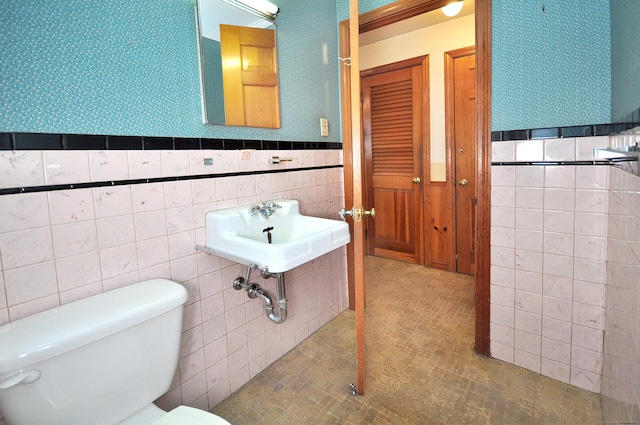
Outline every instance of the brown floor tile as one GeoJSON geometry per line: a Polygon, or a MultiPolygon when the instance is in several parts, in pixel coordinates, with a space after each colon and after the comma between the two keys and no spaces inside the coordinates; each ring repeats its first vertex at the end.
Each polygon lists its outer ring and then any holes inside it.
{"type": "Polygon", "coordinates": [[[370,256],[366,260],[367,291],[366,338],[367,389],[364,396],[351,396],[349,384],[355,381],[355,323],[353,311],[345,311],[211,410],[235,425],[267,423],[272,424],[434,424],[512,425],[517,424],[590,425],[603,424],[599,396],[497,360],[473,353],[474,325],[474,278],[370,256]]]}

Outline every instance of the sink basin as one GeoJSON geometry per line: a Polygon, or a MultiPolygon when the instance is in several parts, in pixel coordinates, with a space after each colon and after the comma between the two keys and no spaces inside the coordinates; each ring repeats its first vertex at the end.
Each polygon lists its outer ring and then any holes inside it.
{"type": "Polygon", "coordinates": [[[206,244],[198,248],[223,258],[249,266],[254,265],[261,269],[274,273],[284,272],[349,243],[350,239],[348,224],[342,221],[303,215],[299,213],[299,204],[297,200],[276,200],[275,203],[281,207],[274,210],[272,214],[266,218],[259,214],[252,215],[250,211],[251,205],[247,205],[208,212],[205,217],[206,235],[206,244]]]}

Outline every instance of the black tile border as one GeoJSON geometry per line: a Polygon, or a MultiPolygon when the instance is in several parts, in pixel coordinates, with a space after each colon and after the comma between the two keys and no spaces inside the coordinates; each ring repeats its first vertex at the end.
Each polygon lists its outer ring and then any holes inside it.
{"type": "Polygon", "coordinates": [[[303,150],[342,149],[342,143],[336,142],[321,142],[242,139],[204,138],[108,135],[65,134],[61,133],[38,133],[4,132],[0,134],[0,150],[184,150],[188,149],[195,150],[207,149],[224,150],[240,150],[244,149],[267,150],[303,150]]]}
{"type": "Polygon", "coordinates": [[[52,185],[21,187],[0,189],[0,196],[5,195],[56,191],[63,190],[80,189],[129,185],[193,180],[253,175],[283,173],[290,172],[316,170],[339,168],[343,168],[343,165],[327,165],[325,166],[320,166],[267,170],[259,170],[240,172],[176,176],[152,178],[117,180],[112,181],[90,182],[52,185]]]}
{"type": "Polygon", "coordinates": [[[640,121],[606,124],[598,124],[578,126],[557,127],[515,130],[495,131],[491,132],[491,138],[492,142],[543,139],[567,138],[580,137],[607,136],[621,133],[640,126],[640,121]]]}

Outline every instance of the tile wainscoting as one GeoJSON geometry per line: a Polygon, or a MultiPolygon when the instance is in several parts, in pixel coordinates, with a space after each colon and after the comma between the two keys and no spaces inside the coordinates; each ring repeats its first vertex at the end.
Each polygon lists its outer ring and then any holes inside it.
{"type": "MultiPolygon", "coordinates": [[[[249,299],[244,292],[232,289],[233,280],[247,271],[239,265],[195,250],[194,245],[204,242],[204,214],[210,210],[279,198],[297,198],[304,214],[335,218],[344,201],[342,151],[335,149],[294,150],[58,150],[0,151],[1,189],[22,188],[15,193],[4,192],[0,199],[0,256],[2,267],[0,277],[0,325],[57,305],[149,278],[170,278],[184,285],[190,293],[186,306],[180,362],[171,390],[159,400],[159,406],[169,409],[182,403],[207,410],[218,403],[342,311],[348,306],[345,249],[336,250],[285,274],[290,316],[282,325],[275,325],[266,318],[261,301],[249,299]],[[267,160],[272,156],[291,158],[290,162],[273,165],[267,160]],[[93,182],[98,182],[97,187],[81,187],[93,182]]],[[[275,290],[274,278],[259,283],[269,291],[275,290]]]]}
{"type": "Polygon", "coordinates": [[[640,375],[640,282],[638,275],[640,256],[637,247],[640,240],[640,178],[593,157],[593,148],[634,144],[640,140],[639,133],[630,132],[622,135],[554,139],[499,141],[492,142],[491,309],[491,353],[495,357],[590,391],[601,392],[606,423],[638,421],[640,401],[638,384],[640,375]]]}

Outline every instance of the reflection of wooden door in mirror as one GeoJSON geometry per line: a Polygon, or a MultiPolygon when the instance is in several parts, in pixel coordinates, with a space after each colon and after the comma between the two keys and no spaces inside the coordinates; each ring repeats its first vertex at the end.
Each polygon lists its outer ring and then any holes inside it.
{"type": "Polygon", "coordinates": [[[220,25],[220,35],[223,77],[226,124],[270,128],[280,128],[280,122],[275,34],[274,30],[225,25],[220,25]]]}

